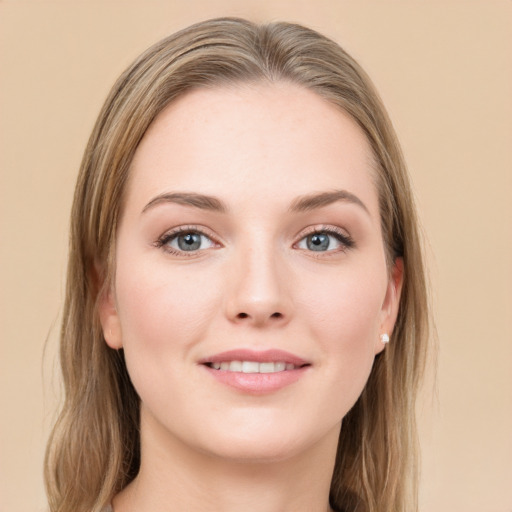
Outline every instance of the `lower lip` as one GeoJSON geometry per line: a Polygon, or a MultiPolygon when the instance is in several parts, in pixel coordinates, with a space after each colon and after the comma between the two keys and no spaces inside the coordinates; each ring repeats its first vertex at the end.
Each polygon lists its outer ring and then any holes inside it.
{"type": "Polygon", "coordinates": [[[217,370],[205,365],[201,365],[211,376],[221,383],[247,393],[256,394],[272,393],[298,381],[305,373],[308,370],[309,366],[279,372],[269,373],[253,373],[233,372],[222,370],[217,370]]]}

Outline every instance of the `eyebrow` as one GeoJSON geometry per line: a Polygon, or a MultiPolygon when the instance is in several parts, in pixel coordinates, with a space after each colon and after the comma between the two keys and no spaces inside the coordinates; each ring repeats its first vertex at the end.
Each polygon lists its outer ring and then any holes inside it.
{"type": "Polygon", "coordinates": [[[293,201],[290,207],[290,211],[295,212],[303,212],[327,206],[339,201],[354,204],[362,208],[366,213],[370,214],[368,209],[361,199],[360,199],[355,195],[345,190],[335,190],[332,191],[316,193],[299,197],[293,201]]]}
{"type": "MultiPolygon", "coordinates": [[[[166,193],[159,195],[154,198],[143,208],[142,213],[162,203],[172,203],[195,207],[200,209],[225,213],[229,210],[223,201],[213,196],[189,192],[177,192],[175,193],[166,193]]],[[[351,203],[360,207],[369,215],[369,211],[365,204],[355,195],[345,190],[335,190],[333,191],[321,192],[299,197],[292,202],[288,211],[295,212],[304,212],[324,207],[339,201],[351,203]]]]}
{"type": "Polygon", "coordinates": [[[148,210],[159,204],[166,203],[172,203],[195,207],[201,209],[225,213],[228,209],[226,205],[219,199],[215,197],[196,193],[178,192],[180,193],[166,193],[159,195],[154,198],[143,208],[142,213],[144,213],[148,210]]]}

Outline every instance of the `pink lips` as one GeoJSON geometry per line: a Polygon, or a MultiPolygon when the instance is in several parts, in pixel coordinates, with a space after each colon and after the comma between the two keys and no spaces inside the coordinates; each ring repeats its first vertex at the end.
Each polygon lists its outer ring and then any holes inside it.
{"type": "Polygon", "coordinates": [[[261,394],[274,392],[297,381],[303,376],[310,366],[308,362],[297,356],[286,351],[276,350],[257,351],[244,349],[237,349],[216,354],[198,361],[200,365],[214,378],[219,382],[249,394],[261,394]],[[213,368],[211,364],[230,362],[233,361],[248,361],[258,363],[285,363],[295,368],[271,373],[245,373],[241,371],[231,371],[213,368]]]}
{"type": "Polygon", "coordinates": [[[202,364],[236,360],[243,361],[268,362],[275,362],[280,361],[298,366],[303,366],[309,363],[306,361],[288,352],[274,349],[263,351],[256,351],[244,349],[237,349],[216,354],[210,357],[201,360],[198,362],[202,364]]]}

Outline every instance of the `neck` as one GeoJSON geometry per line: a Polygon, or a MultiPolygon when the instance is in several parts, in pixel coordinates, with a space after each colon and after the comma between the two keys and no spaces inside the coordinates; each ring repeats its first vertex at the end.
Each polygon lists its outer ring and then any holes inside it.
{"type": "Polygon", "coordinates": [[[326,512],[331,510],[328,501],[330,485],[335,459],[339,428],[335,429],[304,452],[277,460],[235,460],[205,453],[192,448],[166,433],[164,441],[161,432],[149,429],[147,423],[141,422],[141,466],[137,478],[114,499],[114,512],[211,512],[236,512],[243,511],[274,512],[326,512]]]}

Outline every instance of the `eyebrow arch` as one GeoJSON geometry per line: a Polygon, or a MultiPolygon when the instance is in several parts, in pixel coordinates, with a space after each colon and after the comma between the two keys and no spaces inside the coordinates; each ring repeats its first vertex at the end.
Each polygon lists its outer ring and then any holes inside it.
{"type": "Polygon", "coordinates": [[[290,212],[303,212],[327,206],[338,201],[346,202],[354,204],[360,207],[369,215],[369,211],[368,209],[361,199],[360,199],[355,195],[345,190],[335,190],[332,191],[316,193],[299,197],[293,201],[290,207],[290,212]]]}
{"type": "Polygon", "coordinates": [[[186,192],[177,192],[175,193],[166,193],[159,195],[154,198],[143,208],[142,213],[143,213],[157,205],[163,203],[172,203],[195,207],[201,209],[224,213],[228,210],[225,204],[219,199],[215,197],[196,193],[186,192]]]}

